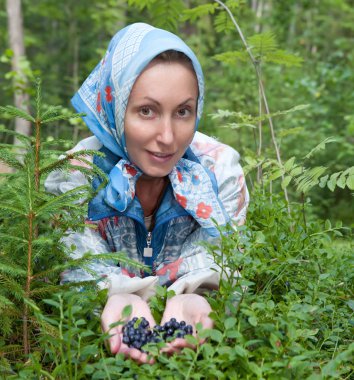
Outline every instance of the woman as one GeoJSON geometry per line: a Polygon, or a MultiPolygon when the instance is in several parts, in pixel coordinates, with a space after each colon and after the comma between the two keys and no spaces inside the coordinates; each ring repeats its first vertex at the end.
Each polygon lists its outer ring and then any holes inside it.
{"type": "MultiPolygon", "coordinates": [[[[109,288],[109,296],[102,315],[103,330],[111,332],[110,345],[112,353],[120,352],[140,362],[146,362],[147,355],[122,343],[121,326],[110,329],[110,325],[121,318],[121,313],[126,305],[132,305],[132,317],[145,317],[151,325],[155,324],[147,302],[157,284],[165,285],[177,294],[167,302],[162,323],[173,317],[193,325],[199,322],[206,328],[212,327],[209,304],[201,295],[205,289],[218,288],[219,274],[213,259],[198,242],[205,241],[215,242],[219,233],[214,224],[243,223],[248,202],[248,194],[237,151],[196,131],[202,113],[204,90],[203,74],[199,62],[188,46],[174,34],[142,23],[137,23],[124,28],[114,36],[103,59],[90,75],[71,101],[77,111],[86,113],[84,119],[94,136],[80,142],[74,149],[99,149],[107,155],[104,159],[95,157],[94,162],[109,175],[109,183],[89,205],[88,220],[98,225],[97,229],[87,228],[84,234],[71,234],[65,243],[76,246],[75,255],[79,256],[88,251],[98,253],[123,251],[130,258],[148,265],[152,273],[145,273],[128,266],[99,262],[91,265],[95,275],[80,269],[63,273],[63,282],[101,279],[101,285],[109,288]]],[[[60,194],[84,182],[83,175],[74,172],[68,179],[59,172],[47,178],[47,190],[60,194]]],[[[168,352],[177,352],[187,345],[184,339],[178,338],[167,347],[168,352]]],[[[100,180],[94,179],[93,186],[97,188],[100,180]]]]}

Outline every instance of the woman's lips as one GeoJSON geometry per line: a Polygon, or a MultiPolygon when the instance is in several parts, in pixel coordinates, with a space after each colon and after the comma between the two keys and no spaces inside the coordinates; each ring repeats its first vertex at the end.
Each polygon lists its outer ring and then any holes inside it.
{"type": "Polygon", "coordinates": [[[175,155],[172,153],[168,153],[152,152],[148,151],[148,153],[151,159],[156,162],[161,163],[165,163],[169,161],[175,155]]]}

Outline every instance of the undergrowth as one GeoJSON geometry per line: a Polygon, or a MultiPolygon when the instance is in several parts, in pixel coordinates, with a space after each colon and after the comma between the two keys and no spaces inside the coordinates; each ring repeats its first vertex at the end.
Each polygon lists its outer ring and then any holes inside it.
{"type": "MultiPolygon", "coordinates": [[[[353,271],[352,245],[349,240],[338,241],[331,231],[323,233],[324,225],[319,221],[308,224],[306,232],[299,219],[300,207],[294,204],[290,217],[283,199],[273,195],[271,203],[267,195],[259,191],[253,193],[253,201],[250,207],[247,227],[241,227],[239,233],[223,234],[221,246],[208,248],[222,268],[229,273],[241,271],[243,277],[226,276],[220,285],[220,290],[206,295],[213,309],[212,315],[215,325],[213,329],[199,331],[200,336],[208,339],[201,346],[193,336],[190,341],[197,346],[195,350],[186,347],[181,354],[168,357],[152,347],[151,352],[156,364],[139,365],[130,360],[125,360],[121,355],[111,356],[105,346],[106,336],[101,332],[99,317],[105,298],[105,290],[98,293],[86,290],[59,292],[46,300],[47,311],[34,306],[34,312],[39,323],[36,334],[36,346],[26,362],[2,359],[2,372],[6,379],[115,379],[123,378],[142,379],[328,379],[336,378],[349,379],[353,374],[353,328],[354,324],[353,271]],[[217,253],[221,247],[222,257],[217,253]]],[[[165,288],[159,288],[157,295],[150,301],[154,311],[158,316],[168,295],[165,288]]]]}

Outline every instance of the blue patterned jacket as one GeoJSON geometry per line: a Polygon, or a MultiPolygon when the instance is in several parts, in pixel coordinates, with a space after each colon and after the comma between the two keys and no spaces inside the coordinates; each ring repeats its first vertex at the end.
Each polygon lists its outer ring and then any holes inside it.
{"type": "MultiPolygon", "coordinates": [[[[135,197],[128,209],[121,213],[105,205],[103,199],[99,197],[90,204],[87,223],[94,224],[96,228],[86,228],[83,233],[71,233],[64,239],[68,247],[75,246],[72,257],[79,257],[89,251],[95,254],[110,252],[123,252],[131,259],[147,265],[151,268],[151,273],[146,273],[127,265],[97,260],[90,265],[90,271],[79,268],[62,273],[62,282],[81,281],[95,279],[99,281],[100,287],[109,287],[109,294],[124,293],[135,293],[147,299],[152,295],[156,284],[166,285],[178,294],[202,291],[206,288],[217,288],[220,276],[212,256],[198,243],[203,242],[215,243],[219,237],[211,236],[209,231],[202,227],[175,199],[171,187],[167,186],[156,216],[156,223],[150,234],[145,227],[143,212],[139,200],[135,197]],[[143,251],[147,248],[152,248],[152,256],[150,250],[143,251]]],[[[191,150],[202,165],[210,172],[220,200],[233,223],[239,225],[244,223],[249,197],[242,169],[239,163],[239,154],[232,148],[204,134],[197,132],[191,145],[191,150]]],[[[85,177],[78,171],[67,174],[58,171],[50,174],[45,183],[48,192],[59,194],[86,183],[85,177]]],[[[85,149],[101,149],[102,145],[94,136],[80,142],[74,149],[75,151],[85,149]]],[[[105,170],[110,170],[109,159],[98,164],[105,170]]],[[[202,217],[208,218],[208,206],[199,209],[202,217]]]]}

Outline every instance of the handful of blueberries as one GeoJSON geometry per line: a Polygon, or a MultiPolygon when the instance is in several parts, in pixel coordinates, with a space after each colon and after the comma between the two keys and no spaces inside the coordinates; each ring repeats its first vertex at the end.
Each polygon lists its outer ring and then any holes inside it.
{"type": "Polygon", "coordinates": [[[141,350],[141,347],[148,343],[157,343],[169,340],[169,338],[184,338],[185,335],[191,335],[193,332],[193,328],[191,325],[187,325],[185,321],[177,322],[176,318],[172,318],[163,325],[156,325],[151,329],[148,321],[144,317],[140,318],[135,317],[125,325],[123,327],[123,343],[131,347],[141,350]]]}

